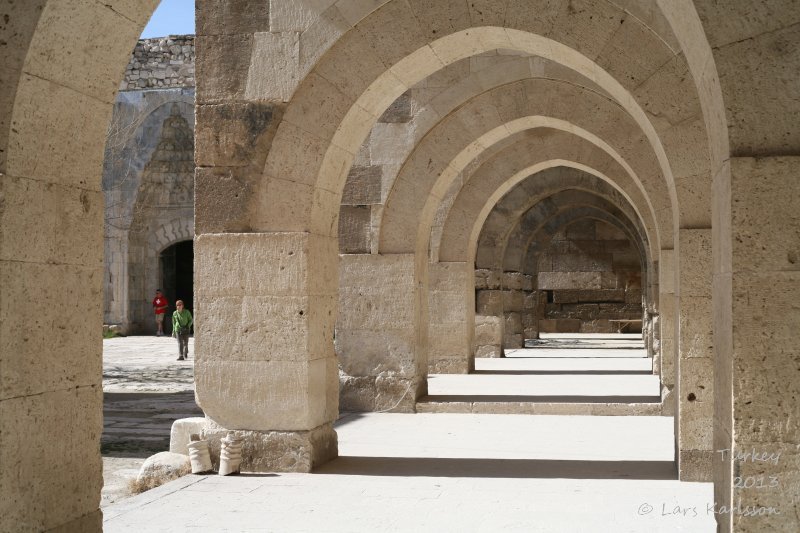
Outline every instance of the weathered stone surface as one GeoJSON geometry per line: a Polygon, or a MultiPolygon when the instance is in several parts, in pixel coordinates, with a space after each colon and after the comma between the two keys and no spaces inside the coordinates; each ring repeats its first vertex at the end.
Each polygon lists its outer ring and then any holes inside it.
{"type": "Polygon", "coordinates": [[[513,311],[518,312],[523,310],[524,306],[524,292],[520,290],[502,290],[503,302],[503,311],[513,311]]]}
{"type": "Polygon", "coordinates": [[[158,480],[162,482],[166,482],[190,473],[191,469],[188,454],[169,452],[160,452],[147,458],[147,459],[141,467],[136,480],[143,483],[150,479],[158,480]]]}
{"type": "Polygon", "coordinates": [[[246,0],[196,0],[196,31],[198,35],[212,35],[232,33],[249,33],[270,31],[270,2],[261,2],[253,3],[246,0]]]}
{"type": "Polygon", "coordinates": [[[410,121],[412,117],[412,102],[411,95],[407,92],[406,92],[395,100],[384,112],[378,120],[381,123],[406,123],[410,121]]]}
{"type": "MultiPolygon", "coordinates": [[[[606,290],[600,289],[598,290],[564,290],[554,291],[553,296],[553,302],[557,304],[582,303],[619,302],[625,302],[627,297],[626,291],[620,290],[606,290]]],[[[642,291],[638,291],[640,295],[642,291]]],[[[640,301],[637,298],[636,302],[640,301]]]]}
{"type": "Polygon", "coordinates": [[[200,167],[242,167],[255,166],[259,172],[263,171],[264,163],[282,117],[284,109],[282,105],[266,102],[255,102],[251,103],[229,103],[210,105],[198,105],[196,109],[196,164],[200,167]]]}
{"type": "Polygon", "coordinates": [[[196,87],[198,104],[222,103],[232,97],[236,100],[243,100],[248,84],[248,75],[250,68],[250,60],[254,45],[254,34],[209,35],[198,32],[195,42],[196,56],[196,64],[195,69],[197,82],[196,87]]]}
{"type": "MultiPolygon", "coordinates": [[[[598,289],[605,288],[602,284],[601,272],[539,272],[538,277],[538,289],[543,290],[547,290],[570,289],[574,290],[581,289],[598,289]]],[[[616,279],[614,284],[616,286],[616,279]]]]}
{"type": "MultiPolygon", "coordinates": [[[[331,424],[324,424],[307,431],[265,431],[235,430],[236,436],[243,439],[241,470],[245,472],[310,472],[313,468],[337,457],[338,453],[336,433],[331,424]]],[[[201,437],[209,442],[209,447],[214,468],[219,469],[219,455],[221,439],[226,437],[230,429],[220,427],[209,421],[201,437]]]]}
{"type": "Polygon", "coordinates": [[[121,83],[119,87],[120,91],[154,88],[189,87],[195,87],[195,60],[194,35],[172,36],[150,39],[140,39],[135,47],[121,83]]]}
{"type": "Polygon", "coordinates": [[[492,290],[500,288],[500,276],[496,271],[484,269],[477,269],[475,272],[475,286],[476,290],[483,289],[490,289],[492,290]]]}
{"type": "Polygon", "coordinates": [[[342,205],[339,214],[339,228],[338,232],[339,252],[343,254],[370,253],[370,244],[372,209],[368,206],[358,206],[342,205]]]}
{"type": "Polygon", "coordinates": [[[200,435],[205,425],[206,421],[204,417],[193,417],[175,420],[171,426],[170,437],[170,444],[169,451],[173,453],[187,455],[189,454],[188,445],[191,440],[191,435],[194,434],[200,435]]]}
{"type": "Polygon", "coordinates": [[[381,191],[382,167],[378,165],[364,166],[358,166],[354,165],[349,172],[342,196],[342,205],[357,205],[376,204],[381,202],[381,191]]]}
{"type": "Polygon", "coordinates": [[[502,291],[494,290],[480,290],[476,292],[476,312],[483,315],[491,315],[498,316],[502,313],[503,297],[502,291]]]}

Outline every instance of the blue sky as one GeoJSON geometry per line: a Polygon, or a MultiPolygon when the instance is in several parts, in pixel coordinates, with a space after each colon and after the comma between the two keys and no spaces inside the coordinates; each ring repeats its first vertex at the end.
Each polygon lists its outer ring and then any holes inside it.
{"type": "Polygon", "coordinates": [[[195,34],[195,29],[194,8],[195,4],[194,0],[162,0],[149,22],[142,32],[141,38],[162,37],[167,35],[184,34],[195,34]]]}

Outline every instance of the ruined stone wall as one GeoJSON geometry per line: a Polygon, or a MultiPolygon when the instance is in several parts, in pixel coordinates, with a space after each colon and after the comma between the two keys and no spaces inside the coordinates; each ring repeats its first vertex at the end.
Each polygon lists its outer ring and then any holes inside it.
{"type": "Polygon", "coordinates": [[[139,40],[135,48],[120,85],[120,91],[140,90],[144,89],[159,88],[194,87],[195,83],[195,51],[193,35],[185,35],[177,36],[173,35],[167,37],[139,40]]]}
{"type": "MultiPolygon", "coordinates": [[[[642,277],[639,253],[623,232],[604,222],[593,220],[584,220],[572,224],[555,234],[548,250],[539,256],[538,267],[538,289],[544,292],[544,308],[543,319],[539,321],[540,332],[562,332],[605,333],[617,331],[618,325],[610,320],[642,319],[642,277]]],[[[641,331],[637,325],[630,332],[641,331]]]]}

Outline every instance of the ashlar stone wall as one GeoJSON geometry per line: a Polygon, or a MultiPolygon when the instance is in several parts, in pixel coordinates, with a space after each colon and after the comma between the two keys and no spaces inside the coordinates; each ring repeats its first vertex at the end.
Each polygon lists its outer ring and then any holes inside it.
{"type": "MultiPolygon", "coordinates": [[[[607,223],[595,220],[583,220],[571,224],[554,235],[549,247],[545,252],[539,255],[538,268],[538,289],[544,292],[545,303],[543,317],[539,322],[540,332],[608,333],[617,331],[619,324],[611,320],[636,320],[642,318],[642,266],[638,250],[623,232],[607,223]]],[[[641,331],[641,324],[636,324],[625,331],[632,332],[641,331]]]]}

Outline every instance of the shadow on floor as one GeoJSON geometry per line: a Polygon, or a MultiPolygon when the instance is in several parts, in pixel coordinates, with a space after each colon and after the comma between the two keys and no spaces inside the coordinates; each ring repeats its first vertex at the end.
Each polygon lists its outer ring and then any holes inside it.
{"type": "Polygon", "coordinates": [[[169,446],[170,432],[173,421],[180,418],[203,416],[202,412],[196,404],[193,390],[170,393],[150,393],[136,392],[104,393],[104,428],[101,440],[101,454],[116,457],[147,457],[155,453],[168,450],[169,446]]]}
{"type": "Polygon", "coordinates": [[[357,475],[374,476],[457,477],[512,478],[615,479],[648,480],[678,480],[676,464],[671,461],[579,461],[557,460],[507,459],[436,458],[359,457],[353,456],[342,456],[315,470],[313,474],[357,475]]]}

